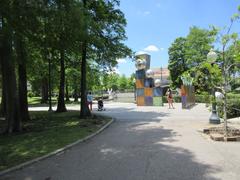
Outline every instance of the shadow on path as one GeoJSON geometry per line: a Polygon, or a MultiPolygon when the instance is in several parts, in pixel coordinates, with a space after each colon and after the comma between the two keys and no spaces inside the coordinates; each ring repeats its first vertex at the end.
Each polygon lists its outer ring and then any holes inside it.
{"type": "Polygon", "coordinates": [[[47,180],[102,180],[202,180],[206,179],[211,180],[216,180],[221,179],[218,173],[223,171],[219,166],[211,164],[204,163],[198,159],[193,152],[185,148],[176,145],[180,135],[173,130],[164,128],[161,122],[162,119],[171,115],[166,112],[160,112],[146,108],[147,110],[128,107],[112,107],[106,112],[100,113],[118,118],[116,122],[103,132],[94,138],[86,142],[77,145],[62,154],[48,158],[23,169],[2,177],[3,180],[47,180]]]}

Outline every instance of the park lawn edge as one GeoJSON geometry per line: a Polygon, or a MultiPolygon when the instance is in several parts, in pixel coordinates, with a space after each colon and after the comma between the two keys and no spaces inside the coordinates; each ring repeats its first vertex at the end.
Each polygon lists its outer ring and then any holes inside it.
{"type": "Polygon", "coordinates": [[[78,144],[88,140],[100,133],[108,127],[114,122],[114,119],[108,116],[97,115],[98,117],[105,118],[105,122],[106,121],[102,126],[98,128],[93,132],[89,134],[88,134],[84,137],[82,137],[76,141],[76,140],[66,144],[62,147],[60,147],[52,151],[42,155],[35,157],[32,158],[13,165],[0,170],[0,177],[13,171],[15,171],[19,169],[21,169],[32,164],[36,162],[38,162],[50,157],[64,152],[64,151],[69,149],[78,144]]]}

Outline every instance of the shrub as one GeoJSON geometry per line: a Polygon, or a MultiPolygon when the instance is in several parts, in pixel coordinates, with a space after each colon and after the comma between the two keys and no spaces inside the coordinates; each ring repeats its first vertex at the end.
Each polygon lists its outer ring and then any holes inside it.
{"type": "MultiPolygon", "coordinates": [[[[235,109],[240,109],[239,106],[240,108],[240,99],[238,98],[229,98],[228,96],[227,103],[227,118],[232,118],[239,117],[240,115],[240,111],[239,111],[235,109]]],[[[223,101],[218,100],[217,103],[217,107],[218,115],[221,117],[223,117],[223,101]]]]}
{"type": "Polygon", "coordinates": [[[28,97],[34,97],[36,95],[31,91],[30,90],[27,94],[28,97]]]}
{"type": "Polygon", "coordinates": [[[196,96],[195,94],[195,99],[196,103],[210,103],[211,99],[209,94],[197,94],[196,96]]]}

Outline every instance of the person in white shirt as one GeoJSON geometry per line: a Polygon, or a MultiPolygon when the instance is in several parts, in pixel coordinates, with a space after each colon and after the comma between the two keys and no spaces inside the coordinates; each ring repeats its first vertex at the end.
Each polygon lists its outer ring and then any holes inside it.
{"type": "Polygon", "coordinates": [[[92,107],[93,97],[91,92],[90,91],[87,95],[87,103],[90,110],[91,111],[92,111],[92,107]]]}

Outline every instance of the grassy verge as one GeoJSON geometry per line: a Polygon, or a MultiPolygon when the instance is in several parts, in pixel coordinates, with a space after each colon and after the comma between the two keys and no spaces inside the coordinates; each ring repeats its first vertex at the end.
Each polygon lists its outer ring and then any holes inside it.
{"type": "Polygon", "coordinates": [[[42,156],[76,141],[91,134],[99,129],[105,124],[111,120],[109,118],[101,117],[95,117],[92,119],[79,119],[79,111],[72,111],[64,113],[35,112],[31,112],[32,121],[24,122],[24,132],[22,133],[10,135],[0,135],[0,171],[35,158],[42,156]]]}

